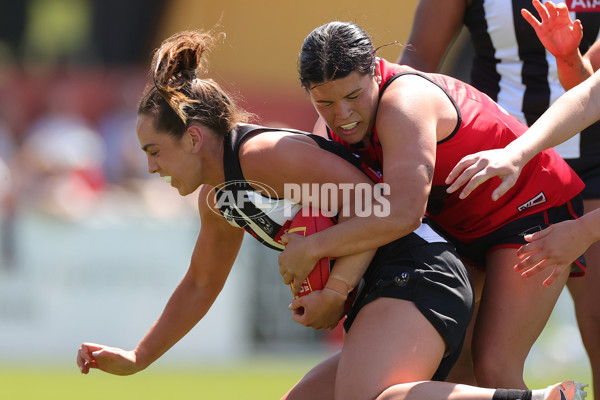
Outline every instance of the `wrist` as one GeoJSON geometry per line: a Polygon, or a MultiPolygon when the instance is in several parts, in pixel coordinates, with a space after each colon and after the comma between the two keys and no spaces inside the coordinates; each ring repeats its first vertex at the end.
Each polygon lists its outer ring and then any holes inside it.
{"type": "Polygon", "coordinates": [[[308,251],[308,255],[315,264],[321,259],[328,256],[321,245],[322,245],[323,241],[319,239],[321,233],[317,233],[306,237],[306,240],[308,240],[308,245],[307,247],[308,251]]]}
{"type": "Polygon", "coordinates": [[[555,55],[556,62],[559,68],[562,66],[568,68],[572,68],[578,65],[582,64],[582,56],[580,52],[578,46],[576,48],[570,51],[561,54],[555,55]]]}
{"type": "Polygon", "coordinates": [[[581,225],[581,231],[584,232],[583,237],[588,238],[590,244],[600,240],[600,210],[585,214],[579,218],[579,222],[581,225]]]}
{"type": "Polygon", "coordinates": [[[342,296],[346,299],[351,291],[352,291],[352,287],[344,280],[334,276],[330,276],[327,281],[325,288],[338,294],[342,296]]]}
{"type": "Polygon", "coordinates": [[[133,351],[134,358],[134,362],[137,372],[141,371],[147,368],[153,361],[146,355],[144,355],[144,352],[142,352],[138,345],[133,351]]]}
{"type": "Polygon", "coordinates": [[[516,140],[508,144],[505,148],[505,150],[509,151],[514,166],[522,170],[527,163],[538,153],[543,149],[537,150],[537,143],[527,142],[522,139],[522,140],[515,144],[516,140]]]}

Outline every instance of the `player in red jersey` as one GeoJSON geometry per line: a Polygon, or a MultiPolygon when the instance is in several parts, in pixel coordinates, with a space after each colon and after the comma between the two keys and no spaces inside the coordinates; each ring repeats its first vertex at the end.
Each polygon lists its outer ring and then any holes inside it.
{"type": "MultiPolygon", "coordinates": [[[[363,156],[371,166],[382,169],[384,182],[391,186],[392,215],[409,209],[416,193],[404,188],[418,179],[429,196],[426,214],[446,232],[465,261],[485,270],[485,275],[473,267],[472,276],[481,299],[474,329],[473,352],[481,386],[526,388],[523,378],[524,362],[531,347],[542,330],[571,271],[571,266],[555,269],[551,274],[524,279],[512,269],[518,263],[517,250],[524,242],[523,235],[541,229],[549,224],[578,217],[582,212],[581,192],[583,183],[554,150],[548,150],[533,159],[515,187],[499,202],[493,202],[490,197],[493,187],[485,184],[465,200],[446,192],[445,178],[459,159],[473,151],[503,147],[522,133],[527,128],[507,113],[485,95],[461,81],[442,75],[426,74],[376,58],[372,41],[361,28],[352,23],[332,22],[317,28],[305,39],[299,61],[300,78],[321,118],[315,128],[316,132],[327,135],[363,156]]],[[[312,265],[340,241],[351,243],[353,248],[349,253],[367,248],[373,239],[373,232],[352,230],[352,220],[307,238],[289,237],[289,243],[280,257],[281,269],[296,279],[304,278],[312,265]]],[[[573,266],[573,273],[582,275],[584,266],[580,263],[573,266]]]]}

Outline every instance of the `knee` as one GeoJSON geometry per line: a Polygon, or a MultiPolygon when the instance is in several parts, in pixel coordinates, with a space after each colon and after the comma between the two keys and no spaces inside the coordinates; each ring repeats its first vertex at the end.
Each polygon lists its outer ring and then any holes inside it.
{"type": "Polygon", "coordinates": [[[375,400],[405,400],[406,398],[406,391],[401,387],[399,387],[393,386],[383,391],[380,395],[375,398],[375,400]]]}

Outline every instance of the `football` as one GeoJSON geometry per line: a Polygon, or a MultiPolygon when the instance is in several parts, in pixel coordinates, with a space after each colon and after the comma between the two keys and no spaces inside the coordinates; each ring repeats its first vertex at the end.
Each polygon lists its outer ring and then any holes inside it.
{"type": "MultiPolygon", "coordinates": [[[[295,233],[303,236],[307,236],[332,226],[337,222],[331,217],[324,216],[319,210],[301,209],[293,219],[288,229],[288,233],[295,233]]],[[[320,290],[324,288],[334,262],[334,258],[325,257],[319,260],[319,261],[303,283],[299,291],[298,298],[316,290],[320,290]]]]}

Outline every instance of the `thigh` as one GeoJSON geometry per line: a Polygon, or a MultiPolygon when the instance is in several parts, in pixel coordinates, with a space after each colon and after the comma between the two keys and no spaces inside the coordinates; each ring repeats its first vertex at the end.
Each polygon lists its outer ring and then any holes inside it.
{"type": "MultiPolygon", "coordinates": [[[[586,346],[594,345],[594,347],[600,348],[600,343],[597,339],[600,328],[600,294],[600,242],[596,242],[588,248],[585,254],[586,262],[587,266],[585,275],[581,277],[571,277],[568,282],[568,287],[574,302],[576,312],[579,326],[586,346]]],[[[585,213],[587,213],[600,207],[600,200],[584,200],[585,213]]]]}
{"type": "Polygon", "coordinates": [[[477,351],[477,355],[486,354],[493,357],[501,364],[509,358],[521,368],[531,347],[544,327],[563,288],[568,277],[568,271],[564,271],[550,287],[543,286],[542,282],[546,278],[545,274],[539,274],[526,279],[513,269],[518,261],[516,249],[506,248],[493,251],[488,256],[485,282],[477,318],[473,342],[473,353],[477,351]]]}
{"type": "Polygon", "coordinates": [[[336,377],[335,399],[370,399],[375,397],[385,389],[394,384],[431,379],[438,367],[446,350],[445,342],[435,328],[412,302],[393,298],[378,298],[362,308],[345,338],[336,377]]]}
{"type": "Polygon", "coordinates": [[[282,400],[303,400],[307,399],[316,400],[331,400],[334,396],[334,388],[337,369],[340,356],[339,351],[316,366],[307,373],[286,395],[282,397],[282,400]]]}

